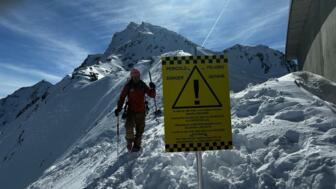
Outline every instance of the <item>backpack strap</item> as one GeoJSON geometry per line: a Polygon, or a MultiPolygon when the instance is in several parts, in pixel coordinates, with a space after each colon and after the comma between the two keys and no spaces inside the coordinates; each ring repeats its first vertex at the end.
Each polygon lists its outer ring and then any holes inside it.
{"type": "MultiPolygon", "coordinates": [[[[132,82],[132,78],[126,85],[128,89],[128,94],[129,96],[130,89],[136,88],[135,87],[135,86],[132,82]]],[[[145,91],[145,86],[146,84],[141,80],[139,82],[140,88],[144,93],[145,91]]]]}

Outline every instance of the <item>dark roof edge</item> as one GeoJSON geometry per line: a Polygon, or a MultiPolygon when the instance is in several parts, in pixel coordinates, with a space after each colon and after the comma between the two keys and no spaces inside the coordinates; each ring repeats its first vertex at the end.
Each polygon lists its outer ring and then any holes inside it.
{"type": "Polygon", "coordinates": [[[289,10],[288,23],[287,27],[286,42],[285,55],[285,59],[288,60],[288,46],[289,32],[289,28],[291,20],[292,11],[293,1],[295,0],[290,0],[290,6],[289,10]]]}

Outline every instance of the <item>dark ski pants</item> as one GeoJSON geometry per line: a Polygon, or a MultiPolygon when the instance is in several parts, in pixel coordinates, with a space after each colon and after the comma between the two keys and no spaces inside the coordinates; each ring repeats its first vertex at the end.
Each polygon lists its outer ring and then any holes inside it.
{"type": "Polygon", "coordinates": [[[134,113],[136,112],[131,112],[129,111],[127,115],[125,126],[126,128],[126,137],[125,137],[128,144],[130,143],[134,143],[134,146],[136,146],[140,147],[141,145],[142,133],[143,135],[145,124],[145,114],[144,112],[134,113]],[[136,132],[134,133],[134,127],[136,132]]]}

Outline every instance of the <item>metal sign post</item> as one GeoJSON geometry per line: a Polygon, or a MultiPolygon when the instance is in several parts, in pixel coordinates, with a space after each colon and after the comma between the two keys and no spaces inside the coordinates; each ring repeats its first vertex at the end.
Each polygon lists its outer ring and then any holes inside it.
{"type": "MultiPolygon", "coordinates": [[[[202,166],[203,168],[202,163],[202,152],[200,151],[196,151],[195,154],[196,154],[197,168],[197,173],[198,187],[199,189],[203,189],[203,177],[202,166]]],[[[197,46],[195,46],[194,51],[194,55],[197,55],[197,46]]]]}
{"type": "Polygon", "coordinates": [[[198,152],[194,152],[196,153],[197,167],[197,171],[198,183],[198,187],[199,189],[203,189],[203,179],[202,164],[202,152],[200,151],[196,151],[198,152]]]}

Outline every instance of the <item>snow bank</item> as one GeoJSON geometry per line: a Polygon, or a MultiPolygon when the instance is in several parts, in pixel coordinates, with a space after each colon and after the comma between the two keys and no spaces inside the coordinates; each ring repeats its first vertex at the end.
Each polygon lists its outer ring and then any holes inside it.
{"type": "Polygon", "coordinates": [[[336,84],[325,78],[316,74],[315,74],[308,72],[296,72],[294,75],[295,79],[295,83],[299,86],[303,88],[307,91],[325,101],[332,103],[333,104],[329,104],[335,109],[336,112],[336,84]]]}

